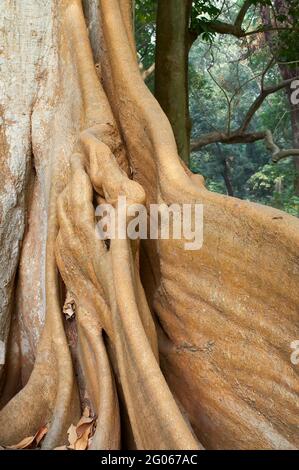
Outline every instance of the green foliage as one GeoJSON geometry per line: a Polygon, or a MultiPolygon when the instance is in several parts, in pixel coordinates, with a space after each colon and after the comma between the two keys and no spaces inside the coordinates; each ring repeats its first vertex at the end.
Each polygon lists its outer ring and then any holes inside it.
{"type": "MultiPolygon", "coordinates": [[[[135,39],[139,62],[146,71],[155,61],[156,22],[157,6],[157,0],[135,0],[135,39]]],[[[153,91],[153,85],[154,87],[153,77],[152,77],[148,81],[149,88],[153,91]]]]}
{"type": "Polygon", "coordinates": [[[270,6],[272,5],[272,1],[270,0],[251,0],[251,3],[256,6],[270,6]]]}
{"type": "MultiPolygon", "coordinates": [[[[229,35],[223,36],[214,33],[209,30],[210,21],[224,21],[233,23],[244,0],[194,0],[190,24],[190,29],[199,33],[199,38],[191,49],[189,64],[189,83],[190,111],[192,122],[192,138],[195,139],[203,134],[217,130],[227,131],[228,110],[226,94],[231,99],[231,129],[239,128],[250,106],[260,91],[260,77],[270,57],[270,51],[264,42],[260,43],[261,37],[250,36],[245,40],[241,41],[229,35]]],[[[294,215],[299,215],[299,199],[294,193],[295,168],[291,157],[276,164],[270,163],[271,156],[261,140],[253,144],[241,145],[210,145],[191,155],[191,170],[205,177],[207,187],[212,191],[226,194],[227,190],[223,172],[228,171],[235,196],[282,209],[294,215]]],[[[285,91],[270,95],[255,115],[250,126],[250,131],[269,129],[273,132],[275,141],[282,149],[292,147],[292,136],[289,106],[285,91]]],[[[157,0],[136,0],[135,21],[135,33],[139,59],[145,70],[154,62],[157,0]]],[[[280,58],[285,61],[294,61],[298,59],[296,32],[299,23],[293,20],[294,31],[280,31],[273,41],[280,41],[280,58]]],[[[257,30],[262,26],[259,6],[275,4],[269,0],[252,0],[249,18],[245,17],[244,27],[257,30]]],[[[278,66],[269,69],[265,78],[265,85],[269,86],[282,80],[278,66]]],[[[287,2],[292,8],[290,13],[296,19],[299,9],[299,1],[291,0],[287,2]]],[[[286,21],[282,13],[276,12],[276,21],[282,22],[286,21]]],[[[153,91],[153,76],[146,83],[153,91]]]]}
{"type": "Polygon", "coordinates": [[[203,40],[212,43],[215,33],[209,30],[209,26],[210,22],[215,20],[221,12],[220,8],[217,7],[212,0],[195,0],[192,5],[191,17],[190,28],[191,31],[195,32],[202,37],[203,40]]]}
{"type": "MultiPolygon", "coordinates": [[[[298,60],[299,25],[299,5],[298,0],[288,0],[275,13],[275,21],[278,28],[287,28],[279,31],[277,35],[273,40],[275,44],[280,61],[290,63],[298,60]]],[[[295,67],[295,64],[289,64],[294,67],[295,67]]]]}
{"type": "MultiPolygon", "coordinates": [[[[201,39],[211,44],[215,38],[216,34],[211,27],[211,24],[220,21],[228,22],[233,24],[238,13],[244,2],[244,0],[235,2],[230,2],[229,0],[222,2],[215,0],[193,0],[192,7],[190,30],[199,35],[201,39]]],[[[251,5],[254,7],[258,7],[271,5],[271,0],[251,0],[251,5]]],[[[262,23],[258,26],[262,28],[262,23]]],[[[253,18],[251,18],[252,23],[253,18]]]]}
{"type": "MultiPolygon", "coordinates": [[[[190,85],[190,106],[192,121],[192,134],[193,140],[206,133],[218,130],[225,131],[227,127],[228,112],[227,101],[224,92],[231,98],[231,129],[237,129],[241,124],[248,109],[260,91],[260,76],[269,60],[269,48],[258,48],[248,55],[245,49],[240,47],[240,41],[230,36],[217,36],[212,46],[198,40],[191,49],[189,73],[190,85]],[[214,81],[209,74],[208,69],[212,73],[214,81]],[[240,60],[240,56],[245,58],[240,60]]],[[[280,208],[294,215],[298,215],[298,198],[294,193],[295,168],[291,158],[276,164],[270,163],[271,156],[262,140],[253,144],[241,145],[210,145],[193,154],[191,160],[191,170],[205,177],[207,186],[210,190],[226,194],[227,190],[224,179],[224,159],[226,160],[235,196],[280,208]]],[[[292,147],[292,136],[289,107],[285,91],[281,91],[269,96],[252,120],[250,131],[271,129],[274,134],[275,142],[282,148],[292,147]]],[[[281,78],[278,67],[274,67],[267,74],[265,81],[266,86],[280,82],[281,78]]]]}
{"type": "Polygon", "coordinates": [[[281,161],[277,164],[267,164],[262,167],[249,179],[248,183],[251,190],[250,195],[250,200],[257,200],[263,203],[286,211],[296,216],[299,216],[299,197],[294,194],[293,184],[294,182],[294,165],[291,159],[281,161]]]}

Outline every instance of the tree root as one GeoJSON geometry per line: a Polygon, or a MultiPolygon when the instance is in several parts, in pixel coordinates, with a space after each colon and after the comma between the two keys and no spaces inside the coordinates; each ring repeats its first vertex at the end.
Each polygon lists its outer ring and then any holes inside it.
{"type": "Polygon", "coordinates": [[[79,78],[80,101],[76,139],[73,146],[63,147],[69,153],[63,167],[62,151],[59,155],[60,165],[53,163],[48,226],[46,279],[46,320],[34,368],[28,383],[0,412],[0,441],[2,445],[14,444],[27,435],[32,435],[44,424],[50,425],[41,447],[52,448],[66,443],[68,426],[76,421],[82,412],[77,381],[64,329],[58,270],[76,305],[75,319],[79,345],[76,351],[84,379],[83,389],[91,403],[93,415],[97,415],[97,427],[89,447],[100,449],[119,449],[125,433],[130,435],[128,446],[149,449],[248,448],[294,448],[299,446],[296,419],[298,412],[298,375],[290,361],[290,343],[298,337],[298,270],[299,221],[276,210],[211,193],[205,189],[201,178],[193,176],[180,162],[169,122],[144,84],[137,64],[130,24],[129,1],[101,0],[102,41],[101,84],[96,74],[81,7],[79,0],[63,1],[59,12],[68,42],[64,37],[60,52],[65,61],[72,56],[76,74],[79,78]],[[148,240],[144,243],[115,237],[108,246],[96,237],[94,201],[111,203],[118,213],[118,196],[126,196],[128,203],[202,203],[204,207],[204,246],[199,252],[184,250],[185,240],[148,240]]]}

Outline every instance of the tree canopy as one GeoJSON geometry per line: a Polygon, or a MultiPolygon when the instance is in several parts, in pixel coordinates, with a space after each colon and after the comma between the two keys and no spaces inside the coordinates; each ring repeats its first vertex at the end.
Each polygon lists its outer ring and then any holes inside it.
{"type": "MultiPolygon", "coordinates": [[[[206,177],[208,187],[218,192],[233,194],[241,198],[279,207],[294,215],[299,215],[299,196],[296,184],[298,177],[298,167],[294,164],[299,158],[290,156],[276,163],[272,162],[273,152],[267,143],[266,131],[271,132],[271,139],[279,149],[293,149],[294,139],[290,103],[288,91],[297,74],[296,68],[298,64],[299,8],[296,1],[291,0],[285,9],[280,3],[269,0],[237,1],[197,0],[192,2],[189,27],[191,49],[189,55],[189,106],[191,122],[191,152],[190,168],[206,177]],[[287,81],[281,73],[281,63],[292,71],[287,81]]],[[[155,19],[157,12],[157,1],[137,2],[135,22],[137,47],[140,62],[144,70],[151,69],[151,74],[144,78],[150,89],[154,89],[153,65],[155,61],[155,19]]]]}

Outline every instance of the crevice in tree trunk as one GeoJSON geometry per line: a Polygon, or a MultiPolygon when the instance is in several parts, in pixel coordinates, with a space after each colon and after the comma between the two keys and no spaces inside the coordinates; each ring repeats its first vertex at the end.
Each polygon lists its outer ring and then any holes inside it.
{"type": "MultiPolygon", "coordinates": [[[[31,298],[44,298],[46,315],[32,374],[25,386],[0,412],[0,445],[15,444],[25,436],[34,435],[41,426],[49,425],[41,448],[48,449],[67,444],[67,428],[79,419],[86,399],[97,418],[97,426],[88,448],[116,449],[122,446],[141,449],[262,448],[269,449],[294,448],[299,445],[295,417],[298,410],[298,377],[289,360],[289,345],[297,334],[299,221],[279,211],[209,192],[200,177],[191,174],[179,158],[171,125],[142,80],[136,59],[131,24],[131,3],[126,0],[100,0],[100,33],[99,66],[96,70],[80,0],[55,1],[54,10],[49,7],[46,25],[53,24],[53,48],[47,48],[45,63],[49,63],[33,112],[32,140],[37,171],[44,202],[36,221],[46,215],[47,237],[44,295],[33,285],[31,298]],[[140,254],[140,242],[117,237],[111,240],[109,249],[95,235],[94,193],[118,210],[118,195],[126,196],[129,203],[159,203],[204,204],[204,245],[198,252],[184,250],[185,240],[145,240],[140,254]],[[60,276],[74,301],[76,333],[73,347],[69,348],[72,327],[66,329],[63,315],[60,276]],[[77,377],[70,350],[75,350],[83,377],[77,377]],[[152,312],[159,318],[155,324],[152,312]]],[[[43,255],[43,242],[37,245],[37,253],[43,255]]]]}

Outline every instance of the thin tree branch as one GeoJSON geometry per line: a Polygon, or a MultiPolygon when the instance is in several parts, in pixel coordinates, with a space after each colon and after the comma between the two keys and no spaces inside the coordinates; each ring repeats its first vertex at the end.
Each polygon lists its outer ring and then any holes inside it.
{"type": "Polygon", "coordinates": [[[292,156],[299,157],[299,149],[290,149],[280,150],[280,148],[274,142],[272,134],[270,130],[265,131],[265,140],[267,149],[271,151],[272,155],[272,163],[276,163],[282,159],[292,156]]]}
{"type": "Polygon", "coordinates": [[[204,135],[199,139],[191,144],[191,151],[197,151],[206,146],[213,143],[232,144],[245,144],[252,143],[259,140],[265,140],[266,145],[267,149],[271,152],[272,156],[272,162],[276,163],[282,159],[292,156],[295,157],[299,157],[299,149],[287,149],[281,150],[273,140],[273,136],[270,130],[260,132],[242,133],[235,132],[229,135],[224,133],[218,132],[214,132],[204,135]]]}
{"type": "Polygon", "coordinates": [[[241,30],[244,19],[248,10],[252,4],[252,1],[250,0],[245,0],[245,1],[241,8],[236,18],[234,25],[237,28],[241,30]]]}
{"type": "Polygon", "coordinates": [[[230,134],[231,118],[231,101],[227,93],[224,88],[220,85],[210,71],[210,68],[207,70],[210,76],[216,85],[217,85],[224,95],[226,99],[228,108],[228,115],[227,130],[228,134],[230,134]]]}
{"type": "MultiPolygon", "coordinates": [[[[234,36],[238,38],[243,38],[255,34],[264,33],[272,31],[285,30],[291,29],[290,27],[286,27],[274,26],[271,24],[262,26],[252,31],[247,31],[242,27],[246,15],[249,9],[253,4],[251,0],[245,0],[239,11],[237,15],[234,23],[229,23],[216,19],[209,23],[209,29],[213,32],[220,34],[229,34],[234,36]]],[[[192,43],[199,36],[192,30],[192,43]]]]}
{"type": "Polygon", "coordinates": [[[264,101],[269,95],[274,93],[286,87],[292,83],[296,78],[291,78],[289,79],[284,81],[276,85],[270,86],[272,87],[264,88],[264,87],[263,81],[262,83],[262,87],[260,95],[258,96],[249,109],[246,115],[242,125],[239,129],[239,131],[244,132],[247,130],[254,115],[260,107],[264,101]]]}
{"type": "Polygon", "coordinates": [[[253,132],[247,133],[235,131],[230,134],[223,132],[213,132],[205,134],[195,141],[191,142],[191,151],[197,151],[206,146],[210,144],[218,142],[224,144],[244,144],[251,143],[256,141],[265,139],[265,132],[253,132]]]}
{"type": "Polygon", "coordinates": [[[263,92],[264,88],[264,84],[266,75],[269,70],[275,62],[275,59],[272,57],[262,73],[261,78],[261,89],[263,92]]]}
{"type": "Polygon", "coordinates": [[[154,73],[155,69],[155,63],[153,63],[149,68],[144,70],[145,69],[141,69],[141,75],[143,80],[145,81],[147,79],[154,73]]]}

